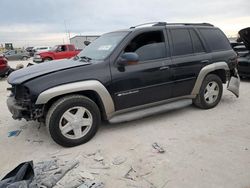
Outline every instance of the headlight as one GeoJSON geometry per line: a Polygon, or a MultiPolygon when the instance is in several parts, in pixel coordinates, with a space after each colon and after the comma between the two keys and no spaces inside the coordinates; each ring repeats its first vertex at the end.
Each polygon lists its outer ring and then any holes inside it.
{"type": "Polygon", "coordinates": [[[41,58],[41,56],[39,55],[35,55],[35,58],[41,58]]]}

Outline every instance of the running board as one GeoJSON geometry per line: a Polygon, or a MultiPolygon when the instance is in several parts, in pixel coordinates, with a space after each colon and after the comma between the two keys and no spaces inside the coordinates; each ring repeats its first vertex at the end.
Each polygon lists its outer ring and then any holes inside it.
{"type": "Polygon", "coordinates": [[[156,106],[146,108],[132,111],[128,112],[120,113],[116,115],[115,115],[108,121],[111,123],[118,123],[130,121],[140,119],[157,114],[164,113],[177,110],[186,107],[190,106],[192,103],[193,102],[189,99],[183,99],[177,101],[165,104],[163,104],[156,106]]]}

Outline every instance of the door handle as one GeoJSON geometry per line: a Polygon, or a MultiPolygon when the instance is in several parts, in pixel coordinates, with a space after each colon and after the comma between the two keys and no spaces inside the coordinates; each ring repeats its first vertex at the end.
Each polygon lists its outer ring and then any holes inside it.
{"type": "Polygon", "coordinates": [[[201,63],[209,63],[209,60],[202,60],[201,63]]]}
{"type": "Polygon", "coordinates": [[[165,70],[169,69],[169,66],[163,66],[158,69],[160,70],[165,70]]]}

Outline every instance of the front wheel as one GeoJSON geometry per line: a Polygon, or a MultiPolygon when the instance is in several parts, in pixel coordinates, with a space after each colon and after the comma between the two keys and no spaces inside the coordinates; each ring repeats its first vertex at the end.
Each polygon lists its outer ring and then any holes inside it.
{"type": "Polygon", "coordinates": [[[48,57],[46,58],[44,58],[44,62],[52,61],[52,59],[48,57]]]}
{"type": "Polygon", "coordinates": [[[208,109],[215,107],[220,101],[223,91],[223,87],[221,79],[217,75],[213,74],[209,74],[204,79],[199,92],[195,99],[193,99],[193,104],[199,108],[208,109]]]}
{"type": "Polygon", "coordinates": [[[97,106],[93,101],[86,97],[79,95],[70,95],[72,96],[67,96],[60,99],[53,104],[49,110],[46,117],[46,125],[53,140],[60,145],[67,147],[71,147],[79,145],[85,143],[91,139],[96,133],[101,120],[100,116],[100,112],[97,106]]]}

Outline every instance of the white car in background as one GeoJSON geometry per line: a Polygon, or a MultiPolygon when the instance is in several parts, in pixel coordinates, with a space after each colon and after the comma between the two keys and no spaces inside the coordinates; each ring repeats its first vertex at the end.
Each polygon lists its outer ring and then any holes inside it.
{"type": "Polygon", "coordinates": [[[47,46],[35,46],[33,49],[34,54],[42,52],[48,51],[52,48],[51,47],[47,46]]]}

